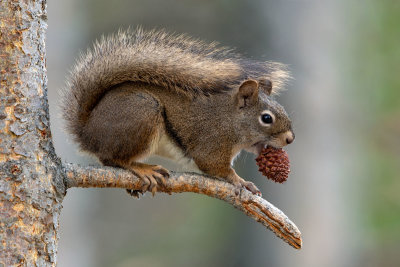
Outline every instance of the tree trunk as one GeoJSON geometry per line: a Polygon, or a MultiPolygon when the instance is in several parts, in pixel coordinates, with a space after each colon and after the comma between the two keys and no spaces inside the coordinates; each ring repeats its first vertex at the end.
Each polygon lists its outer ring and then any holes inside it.
{"type": "MultiPolygon", "coordinates": [[[[139,190],[142,186],[141,181],[129,172],[112,168],[88,167],[84,168],[71,164],[63,166],[54,151],[49,124],[49,118],[47,98],[47,80],[45,64],[45,31],[47,26],[46,7],[46,0],[1,0],[0,5],[0,120],[0,261],[0,266],[22,265],[27,266],[56,266],[59,219],[63,199],[68,187],[119,187],[139,190]]],[[[157,190],[167,193],[191,192],[200,193],[226,201],[265,226],[293,247],[300,248],[302,243],[300,231],[281,211],[265,200],[243,189],[238,196],[233,185],[203,175],[172,173],[165,187],[157,190]]]]}
{"type": "Polygon", "coordinates": [[[1,214],[0,231],[0,261],[4,266],[17,265],[36,265],[40,266],[55,265],[56,260],[57,238],[61,205],[65,193],[65,189],[60,161],[54,153],[49,125],[47,94],[47,81],[45,63],[46,1],[20,1],[1,1],[0,6],[0,71],[0,95],[1,100],[0,111],[0,210],[1,214]]]}

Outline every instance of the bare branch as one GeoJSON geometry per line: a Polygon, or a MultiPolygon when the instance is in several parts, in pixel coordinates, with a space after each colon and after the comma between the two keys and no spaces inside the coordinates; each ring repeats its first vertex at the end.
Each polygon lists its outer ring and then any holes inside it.
{"type": "MultiPolygon", "coordinates": [[[[295,248],[300,249],[302,245],[301,233],[293,222],[281,211],[263,198],[259,197],[244,189],[237,196],[235,193],[235,187],[231,184],[208,176],[192,173],[171,173],[171,177],[167,180],[165,188],[159,188],[158,191],[170,194],[172,193],[193,192],[224,200],[273,231],[277,236],[295,248]]],[[[71,164],[65,164],[66,178],[66,185],[68,188],[73,187],[113,187],[139,190],[142,185],[141,180],[128,171],[121,169],[108,167],[82,166],[71,164]]]]}

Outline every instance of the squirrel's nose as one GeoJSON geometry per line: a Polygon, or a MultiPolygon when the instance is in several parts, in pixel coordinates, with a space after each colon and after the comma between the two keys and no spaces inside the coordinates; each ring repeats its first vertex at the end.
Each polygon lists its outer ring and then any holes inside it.
{"type": "Polygon", "coordinates": [[[293,132],[292,131],[288,131],[287,133],[286,131],[286,142],[287,144],[291,144],[294,140],[295,136],[293,132]]]}

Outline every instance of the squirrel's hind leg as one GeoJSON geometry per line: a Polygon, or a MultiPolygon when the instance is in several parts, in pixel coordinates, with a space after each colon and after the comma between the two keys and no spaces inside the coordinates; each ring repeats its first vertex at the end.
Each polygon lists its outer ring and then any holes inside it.
{"type": "Polygon", "coordinates": [[[92,143],[97,144],[96,148],[96,153],[103,164],[109,166],[120,167],[129,170],[142,180],[142,187],[140,191],[127,190],[130,194],[137,197],[147,191],[154,193],[157,191],[157,187],[165,185],[165,179],[169,177],[168,171],[161,166],[145,164],[138,161],[151,155],[156,148],[163,130],[163,118],[161,113],[162,107],[158,100],[152,95],[145,91],[135,90],[135,84],[125,83],[107,93],[93,110],[89,121],[86,130],[91,139],[92,143]]]}

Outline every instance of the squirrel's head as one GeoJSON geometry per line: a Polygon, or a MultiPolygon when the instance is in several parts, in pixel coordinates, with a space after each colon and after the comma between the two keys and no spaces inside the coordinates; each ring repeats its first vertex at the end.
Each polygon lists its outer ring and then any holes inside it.
{"type": "Polygon", "coordinates": [[[272,82],[268,80],[261,81],[249,80],[245,80],[239,87],[234,96],[235,106],[240,114],[238,124],[243,140],[243,148],[258,155],[265,146],[270,146],[280,148],[293,142],[295,137],[292,128],[291,121],[284,108],[277,102],[270,97],[273,92],[272,82]]]}

